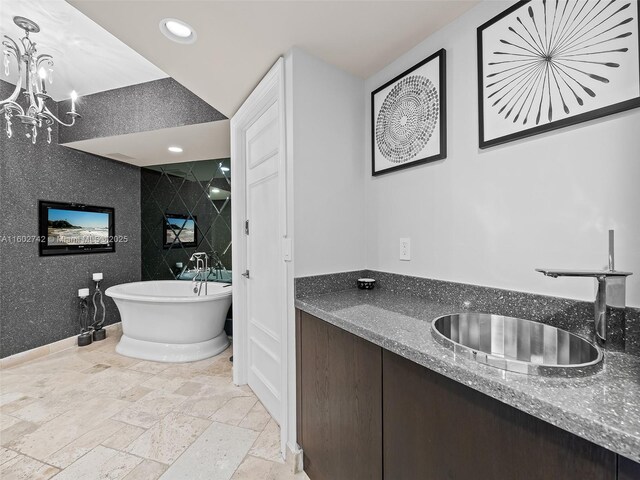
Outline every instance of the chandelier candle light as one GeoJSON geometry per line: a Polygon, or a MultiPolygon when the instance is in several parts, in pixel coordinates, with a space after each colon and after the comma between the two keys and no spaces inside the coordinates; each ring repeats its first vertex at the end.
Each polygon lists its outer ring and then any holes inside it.
{"type": "Polygon", "coordinates": [[[17,42],[5,34],[2,42],[4,58],[4,73],[8,77],[11,56],[16,59],[18,71],[18,78],[14,91],[7,99],[0,101],[0,114],[4,114],[6,125],[6,134],[8,138],[12,138],[12,120],[15,116],[24,124],[27,130],[26,135],[35,145],[39,127],[47,126],[47,143],[51,143],[51,127],[56,123],[69,127],[74,125],[76,118],[81,117],[76,111],[77,94],[74,90],[71,94],[71,111],[66,113],[71,119],[70,123],[65,123],[54,115],[46,105],[46,100],[51,98],[46,92],[46,80],[52,85],[53,79],[53,59],[51,55],[37,53],[36,44],[29,37],[30,33],[38,33],[41,29],[36,23],[24,17],[16,16],[13,23],[25,31],[25,36],[17,42]],[[28,106],[25,110],[18,102],[21,91],[28,102],[28,106]]]}

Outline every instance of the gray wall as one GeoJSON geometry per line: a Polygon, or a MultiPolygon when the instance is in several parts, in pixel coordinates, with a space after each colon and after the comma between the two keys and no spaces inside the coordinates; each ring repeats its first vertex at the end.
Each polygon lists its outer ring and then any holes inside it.
{"type": "MultiPolygon", "coordinates": [[[[595,298],[593,282],[585,279],[551,279],[533,271],[539,267],[596,269],[607,266],[607,229],[616,229],[616,268],[634,272],[627,282],[627,304],[640,307],[640,189],[637,184],[640,177],[640,108],[483,150],[478,149],[478,122],[476,42],[476,28],[512,5],[514,1],[482,1],[475,7],[366,80],[363,99],[366,109],[359,122],[365,132],[365,152],[360,161],[364,168],[365,227],[361,239],[366,245],[366,267],[373,270],[591,301],[595,298]],[[441,48],[447,51],[447,109],[448,155],[446,159],[375,177],[371,177],[370,92],[441,48]],[[411,261],[399,260],[399,241],[401,237],[411,237],[411,261]]],[[[320,129],[313,131],[320,139],[327,135],[320,129]]]]}
{"type": "MultiPolygon", "coordinates": [[[[57,131],[54,130],[53,142],[48,146],[43,131],[35,146],[24,135],[22,125],[14,125],[14,137],[8,140],[4,132],[5,119],[1,119],[0,138],[0,356],[4,357],[77,334],[77,288],[92,286],[91,276],[92,272],[104,272],[104,289],[114,284],[140,280],[140,170],[136,167],[66,148],[57,144],[57,131]],[[115,207],[116,234],[128,236],[129,242],[117,244],[115,253],[39,257],[37,243],[2,243],[2,236],[36,236],[38,231],[38,203],[40,199],[115,207]]],[[[106,297],[107,325],[120,320],[115,304],[106,297]]],[[[0,98],[6,98],[13,87],[0,80],[0,98]]]]}
{"type": "MultiPolygon", "coordinates": [[[[80,97],[78,101],[78,110],[83,119],[71,128],[62,127],[60,130],[59,143],[64,144],[82,140],[120,135],[216,121],[227,119],[224,115],[195,95],[172,78],[166,78],[97,93],[80,97]]],[[[60,101],[60,110],[63,115],[70,110],[70,100],[60,101]]]]}

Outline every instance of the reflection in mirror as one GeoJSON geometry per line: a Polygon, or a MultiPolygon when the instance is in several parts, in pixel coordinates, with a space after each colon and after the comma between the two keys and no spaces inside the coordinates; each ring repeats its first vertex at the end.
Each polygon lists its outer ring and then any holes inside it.
{"type": "Polygon", "coordinates": [[[173,279],[192,280],[194,266],[190,260],[193,253],[201,251],[209,253],[209,280],[231,282],[231,185],[230,158],[145,167],[141,169],[141,200],[142,280],[168,280],[173,279]]]}

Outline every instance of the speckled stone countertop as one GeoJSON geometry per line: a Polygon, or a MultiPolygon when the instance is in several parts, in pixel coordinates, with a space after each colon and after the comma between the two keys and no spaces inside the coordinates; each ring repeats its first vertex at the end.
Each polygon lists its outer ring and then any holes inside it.
{"type": "Polygon", "coordinates": [[[606,352],[603,370],[591,376],[574,378],[554,378],[524,375],[505,371],[456,356],[453,352],[437,343],[431,336],[430,321],[439,316],[460,311],[455,305],[381,289],[369,291],[351,289],[329,293],[311,294],[296,299],[296,307],[304,311],[467,386],[640,463],[640,357],[620,352],[606,352]]]}

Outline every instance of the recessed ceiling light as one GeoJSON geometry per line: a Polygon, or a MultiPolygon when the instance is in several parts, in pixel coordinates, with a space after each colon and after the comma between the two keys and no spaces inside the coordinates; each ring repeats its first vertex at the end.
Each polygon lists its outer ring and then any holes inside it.
{"type": "Polygon", "coordinates": [[[197,36],[193,28],[184,22],[173,18],[164,18],[159,25],[161,31],[166,37],[175,42],[186,44],[195,43],[197,36]]]}
{"type": "Polygon", "coordinates": [[[183,151],[183,149],[181,147],[177,146],[170,146],[169,148],[168,146],[168,151],[172,153],[182,153],[183,151]]]}
{"type": "Polygon", "coordinates": [[[213,193],[220,193],[220,189],[216,188],[212,188],[211,191],[213,193]]]}

